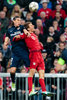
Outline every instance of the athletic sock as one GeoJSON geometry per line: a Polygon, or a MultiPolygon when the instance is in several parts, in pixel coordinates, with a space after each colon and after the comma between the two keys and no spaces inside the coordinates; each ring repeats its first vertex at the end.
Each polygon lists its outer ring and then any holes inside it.
{"type": "Polygon", "coordinates": [[[42,91],[46,91],[46,87],[45,84],[44,79],[39,79],[39,82],[41,86],[42,90],[42,91]]]}
{"type": "Polygon", "coordinates": [[[32,87],[33,79],[32,77],[28,77],[28,81],[29,93],[32,91],[32,87]]]}
{"type": "Polygon", "coordinates": [[[11,73],[11,78],[13,83],[15,83],[15,73],[11,73]]]}

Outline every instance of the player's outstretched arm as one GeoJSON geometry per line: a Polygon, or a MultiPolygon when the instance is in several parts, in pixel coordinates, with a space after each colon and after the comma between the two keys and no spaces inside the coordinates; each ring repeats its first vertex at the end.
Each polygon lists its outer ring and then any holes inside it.
{"type": "Polygon", "coordinates": [[[21,36],[19,35],[17,35],[13,37],[13,41],[19,41],[21,38],[21,36]]]}
{"type": "Polygon", "coordinates": [[[24,39],[26,38],[24,37],[28,36],[23,33],[23,35],[17,35],[13,37],[13,41],[18,41],[24,39]]]}

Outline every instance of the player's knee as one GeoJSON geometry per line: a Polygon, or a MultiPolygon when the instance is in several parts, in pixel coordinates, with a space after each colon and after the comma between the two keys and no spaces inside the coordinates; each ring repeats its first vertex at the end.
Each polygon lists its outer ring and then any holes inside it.
{"type": "Polygon", "coordinates": [[[44,79],[44,77],[45,76],[41,75],[40,74],[39,79],[44,79]]]}
{"type": "Polygon", "coordinates": [[[11,68],[11,73],[15,73],[16,72],[16,68],[14,67],[11,68]]]}
{"type": "Polygon", "coordinates": [[[30,68],[29,77],[33,77],[35,73],[35,69],[31,69],[30,68]]]}
{"type": "Polygon", "coordinates": [[[44,71],[39,71],[39,78],[44,79],[44,71]]]}

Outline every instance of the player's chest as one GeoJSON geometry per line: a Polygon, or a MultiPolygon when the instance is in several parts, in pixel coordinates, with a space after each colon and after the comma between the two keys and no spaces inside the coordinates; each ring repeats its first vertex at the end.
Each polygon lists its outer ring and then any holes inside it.
{"type": "Polygon", "coordinates": [[[13,37],[17,35],[21,35],[20,34],[22,35],[22,33],[23,35],[22,30],[12,30],[14,31],[10,32],[10,36],[13,37]]]}
{"type": "Polygon", "coordinates": [[[37,42],[38,40],[36,36],[34,35],[32,35],[26,39],[26,41],[32,44],[33,43],[37,42]]]}

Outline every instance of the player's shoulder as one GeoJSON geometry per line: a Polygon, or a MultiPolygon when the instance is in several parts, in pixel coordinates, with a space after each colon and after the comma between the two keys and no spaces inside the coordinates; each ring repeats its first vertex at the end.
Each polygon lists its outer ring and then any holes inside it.
{"type": "Polygon", "coordinates": [[[25,27],[22,25],[18,26],[22,29],[25,27]]]}
{"type": "Polygon", "coordinates": [[[7,31],[11,32],[16,28],[13,26],[7,29],[9,30],[7,31]]]}

